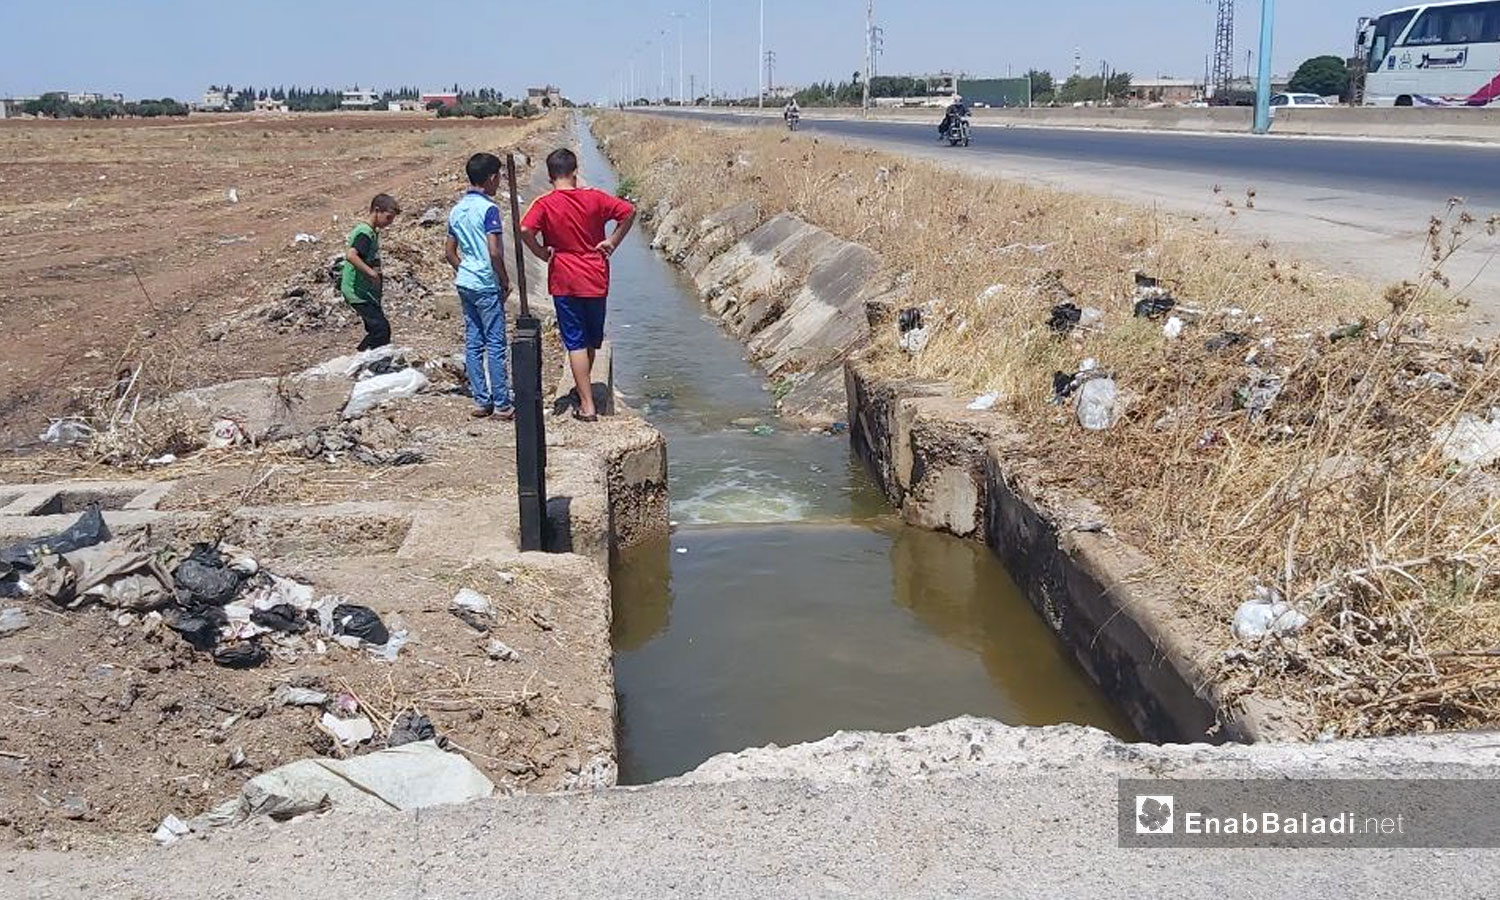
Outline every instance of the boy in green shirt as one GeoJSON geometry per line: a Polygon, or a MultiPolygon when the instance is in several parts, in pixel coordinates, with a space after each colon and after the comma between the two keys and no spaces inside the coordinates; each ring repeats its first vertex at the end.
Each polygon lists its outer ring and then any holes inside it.
{"type": "Polygon", "coordinates": [[[359,351],[380,348],[391,343],[391,329],[382,307],[383,280],[379,243],[379,231],[390,226],[401,210],[393,196],[382,193],[371,200],[369,221],[358,224],[349,234],[341,281],[341,291],[344,298],[363,321],[367,333],[358,346],[359,351]]]}

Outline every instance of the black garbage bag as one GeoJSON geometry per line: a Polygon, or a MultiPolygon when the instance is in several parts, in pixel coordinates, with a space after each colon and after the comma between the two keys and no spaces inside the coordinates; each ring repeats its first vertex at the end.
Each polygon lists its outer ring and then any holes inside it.
{"type": "Polygon", "coordinates": [[[204,652],[211,651],[217,645],[222,628],[227,622],[227,617],[221,608],[209,606],[187,611],[168,621],[168,625],[195,649],[204,652]]]}
{"type": "Polygon", "coordinates": [[[56,535],[32,540],[0,549],[0,563],[22,572],[31,570],[42,555],[59,555],[99,544],[111,539],[111,534],[97,504],[92,504],[71,527],[56,535]]]}
{"type": "Polygon", "coordinates": [[[347,635],[358,638],[372,645],[386,645],[390,639],[389,631],[377,614],[367,607],[350,604],[340,604],[333,610],[333,634],[337,636],[347,635]]]}
{"type": "Polygon", "coordinates": [[[1212,352],[1217,352],[1249,343],[1250,339],[1247,335],[1235,332],[1226,331],[1205,341],[1205,350],[1212,352]]]}
{"type": "Polygon", "coordinates": [[[1153,320],[1159,319],[1173,310],[1177,302],[1171,297],[1164,294],[1141,299],[1134,305],[1134,316],[1138,318],[1147,318],[1153,320]]]}
{"type": "Polygon", "coordinates": [[[216,548],[206,544],[196,544],[188,558],[179,564],[173,572],[174,584],[177,590],[179,602],[182,606],[197,605],[223,606],[233,601],[240,589],[242,580],[240,575],[229,568],[216,548]]]}
{"type": "Polygon", "coordinates": [[[899,330],[902,335],[923,326],[923,317],[921,309],[916,307],[912,307],[904,310],[900,313],[898,323],[899,330]]]}
{"type": "Polygon", "coordinates": [[[300,611],[290,604],[279,604],[267,610],[254,610],[251,614],[251,622],[256,625],[285,633],[300,634],[306,631],[308,626],[300,611]]]}
{"type": "Polygon", "coordinates": [[[397,747],[421,741],[438,740],[437,731],[428,716],[409,710],[400,715],[393,724],[387,741],[388,747],[397,747]]]}
{"type": "Polygon", "coordinates": [[[265,663],[269,658],[269,653],[258,640],[251,640],[220,646],[213,651],[213,662],[223,667],[233,669],[248,669],[257,667],[265,663]]]}
{"type": "Polygon", "coordinates": [[[1066,302],[1052,307],[1051,314],[1047,324],[1052,331],[1060,335],[1068,334],[1079,325],[1082,315],[1082,310],[1075,304],[1071,302],[1066,302]]]}
{"type": "Polygon", "coordinates": [[[1074,384],[1075,378],[1074,374],[1058,371],[1053,374],[1053,403],[1060,403],[1071,395],[1076,388],[1074,384]]]}

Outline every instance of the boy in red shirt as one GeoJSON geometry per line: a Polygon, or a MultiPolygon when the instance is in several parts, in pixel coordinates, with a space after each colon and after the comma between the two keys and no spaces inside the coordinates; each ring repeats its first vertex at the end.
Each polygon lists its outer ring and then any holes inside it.
{"type": "Polygon", "coordinates": [[[559,327],[580,399],[573,416],[584,422],[598,421],[591,389],[591,372],[596,350],[602,346],[609,284],[609,258],[634,225],[636,212],[631,203],[599,190],[578,186],[576,154],[567,149],[558,149],[546,158],[553,191],[535,200],[521,220],[521,238],[535,255],[549,262],[549,291],[553,296],[559,327]],[[605,227],[608,222],[618,223],[607,237],[605,227]]]}

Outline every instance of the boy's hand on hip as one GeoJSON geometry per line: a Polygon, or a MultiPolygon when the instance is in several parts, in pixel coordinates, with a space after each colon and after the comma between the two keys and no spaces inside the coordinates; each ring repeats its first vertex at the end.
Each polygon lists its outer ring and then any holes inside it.
{"type": "Polygon", "coordinates": [[[616,249],[616,244],[610,239],[606,239],[598,244],[595,249],[605,257],[609,258],[616,249]]]}

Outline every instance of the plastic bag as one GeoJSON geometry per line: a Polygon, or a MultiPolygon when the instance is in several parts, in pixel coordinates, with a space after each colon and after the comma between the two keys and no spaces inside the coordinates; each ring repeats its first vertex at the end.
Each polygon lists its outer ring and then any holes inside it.
{"type": "Polygon", "coordinates": [[[384,645],[390,641],[390,634],[385,625],[376,613],[367,607],[350,604],[340,604],[333,609],[333,635],[338,636],[348,636],[357,638],[369,644],[384,645]]]}
{"type": "Polygon", "coordinates": [[[217,549],[206,544],[196,544],[189,557],[177,566],[173,573],[173,580],[180,594],[190,598],[190,603],[215,606],[223,606],[233,601],[241,586],[241,576],[229,567],[217,549]]]}
{"type": "Polygon", "coordinates": [[[356,383],[343,413],[345,419],[357,418],[387,401],[413,396],[428,386],[429,379],[416,369],[407,369],[387,374],[378,375],[356,383]]]}
{"type": "Polygon", "coordinates": [[[435,727],[427,716],[408,710],[400,715],[393,724],[387,741],[388,747],[396,747],[421,741],[438,741],[438,745],[442,747],[442,743],[438,738],[435,727]]]}
{"type": "Polygon", "coordinates": [[[0,550],[0,563],[7,564],[18,570],[25,571],[34,568],[39,558],[46,554],[59,555],[95,545],[110,540],[111,534],[97,505],[93,505],[69,528],[54,536],[36,539],[0,550]]]}
{"type": "Polygon", "coordinates": [[[269,653],[256,639],[218,647],[213,652],[213,661],[220,666],[233,669],[246,669],[258,667],[269,659],[269,653]]]}
{"type": "Polygon", "coordinates": [[[1108,378],[1097,378],[1089,381],[1079,390],[1077,404],[1077,418],[1083,428],[1096,431],[1107,430],[1116,423],[1118,391],[1115,382],[1108,378]]]}

